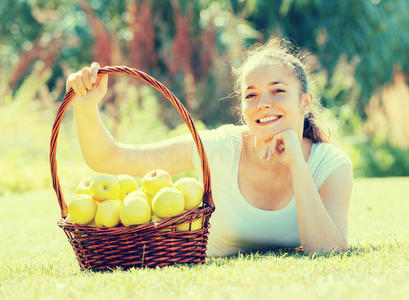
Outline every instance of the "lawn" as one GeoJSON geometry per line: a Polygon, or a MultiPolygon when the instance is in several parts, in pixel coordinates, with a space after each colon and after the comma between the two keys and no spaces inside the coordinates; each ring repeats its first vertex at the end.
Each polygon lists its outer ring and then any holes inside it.
{"type": "Polygon", "coordinates": [[[386,178],[382,179],[355,179],[350,212],[350,250],[343,253],[323,256],[309,256],[294,252],[275,252],[247,254],[226,258],[208,258],[205,265],[168,267],[160,269],[134,269],[109,273],[81,272],[72,249],[63,232],[56,224],[60,212],[53,189],[40,188],[18,193],[4,190],[0,196],[0,299],[102,299],[121,298],[144,299],[223,299],[292,299],[296,298],[335,299],[407,299],[409,292],[409,203],[409,178],[386,178]]]}

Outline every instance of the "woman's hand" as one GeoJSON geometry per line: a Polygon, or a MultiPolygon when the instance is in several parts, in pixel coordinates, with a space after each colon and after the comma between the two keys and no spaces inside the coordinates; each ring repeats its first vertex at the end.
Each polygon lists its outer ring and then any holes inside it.
{"type": "Polygon", "coordinates": [[[97,62],[93,62],[90,67],[85,67],[76,73],[72,73],[68,76],[66,84],[66,93],[72,87],[76,95],[72,99],[72,104],[75,106],[80,106],[97,105],[102,99],[106,95],[107,89],[108,75],[97,75],[100,68],[100,66],[97,62]]]}
{"type": "Polygon", "coordinates": [[[287,129],[276,134],[273,139],[269,141],[261,152],[261,159],[268,161],[276,160],[292,169],[293,165],[301,160],[305,162],[302,149],[295,130],[291,129],[287,129]]]}

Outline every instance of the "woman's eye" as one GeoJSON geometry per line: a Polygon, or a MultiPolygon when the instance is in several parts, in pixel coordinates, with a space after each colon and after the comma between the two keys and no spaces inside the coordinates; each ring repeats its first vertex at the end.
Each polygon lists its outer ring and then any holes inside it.
{"type": "Polygon", "coordinates": [[[250,94],[246,96],[245,99],[249,99],[256,96],[257,95],[251,94],[250,94]]]}
{"type": "Polygon", "coordinates": [[[281,89],[277,89],[272,92],[274,93],[281,93],[286,91],[282,89],[281,89]]]}

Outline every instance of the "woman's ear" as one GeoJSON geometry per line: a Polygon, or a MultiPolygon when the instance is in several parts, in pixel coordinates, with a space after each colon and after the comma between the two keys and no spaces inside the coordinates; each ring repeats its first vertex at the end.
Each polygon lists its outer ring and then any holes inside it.
{"type": "Polygon", "coordinates": [[[301,100],[302,106],[302,112],[305,114],[309,112],[312,104],[313,98],[312,94],[309,92],[302,94],[302,102],[301,100]]]}

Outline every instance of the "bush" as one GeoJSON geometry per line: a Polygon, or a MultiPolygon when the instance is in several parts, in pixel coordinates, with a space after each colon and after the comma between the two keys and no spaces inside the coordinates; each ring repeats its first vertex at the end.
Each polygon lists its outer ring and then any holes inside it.
{"type": "Polygon", "coordinates": [[[409,149],[402,149],[391,144],[386,138],[378,138],[370,139],[366,141],[358,143],[353,146],[355,154],[356,152],[359,156],[353,155],[350,156],[354,163],[355,175],[361,177],[376,177],[399,176],[409,176],[409,149]]]}

